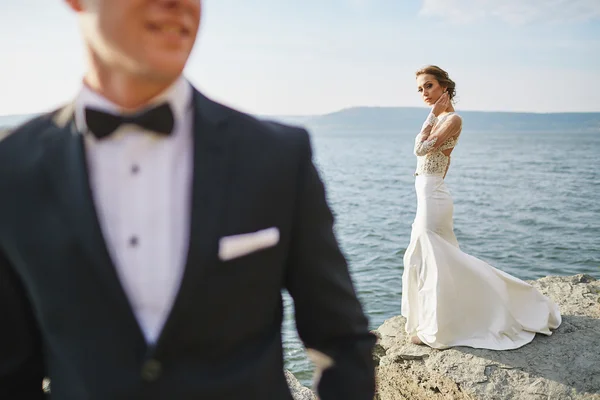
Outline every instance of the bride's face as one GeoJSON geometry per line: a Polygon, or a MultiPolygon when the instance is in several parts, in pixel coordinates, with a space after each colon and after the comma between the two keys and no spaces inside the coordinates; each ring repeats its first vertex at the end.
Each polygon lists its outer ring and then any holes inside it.
{"type": "Polygon", "coordinates": [[[422,74],[417,76],[416,81],[417,81],[418,91],[421,95],[425,103],[430,106],[434,104],[444,92],[444,89],[435,78],[433,75],[427,74],[422,74]]]}

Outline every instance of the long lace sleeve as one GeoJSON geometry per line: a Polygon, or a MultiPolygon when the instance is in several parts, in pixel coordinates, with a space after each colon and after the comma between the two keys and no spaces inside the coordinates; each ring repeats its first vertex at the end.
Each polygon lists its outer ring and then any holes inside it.
{"type": "Polygon", "coordinates": [[[430,152],[434,147],[437,141],[436,136],[430,139],[426,139],[420,134],[416,137],[415,143],[414,154],[417,156],[423,156],[430,152]]]}
{"type": "Polygon", "coordinates": [[[429,114],[426,121],[423,124],[421,130],[417,136],[415,140],[414,154],[418,156],[425,155],[435,144],[428,140],[434,125],[437,119],[433,114],[429,114]]]}
{"type": "Polygon", "coordinates": [[[448,139],[458,134],[462,128],[462,120],[458,115],[454,115],[447,118],[440,124],[433,127],[429,126],[429,128],[426,127],[427,121],[423,126],[422,130],[416,138],[415,143],[414,154],[417,156],[423,156],[437,149],[448,139]]]}

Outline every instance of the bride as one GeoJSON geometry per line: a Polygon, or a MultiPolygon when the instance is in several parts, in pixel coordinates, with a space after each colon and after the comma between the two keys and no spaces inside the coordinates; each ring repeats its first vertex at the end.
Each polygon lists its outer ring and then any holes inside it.
{"type": "Polygon", "coordinates": [[[402,280],[402,314],[406,319],[406,331],[414,344],[424,344],[439,349],[457,346],[502,350],[518,348],[532,341],[536,333],[548,335],[561,324],[561,316],[557,306],[529,284],[491,266],[485,262],[461,251],[453,230],[453,201],[444,180],[450,164],[450,154],[457,144],[462,128],[462,119],[455,111],[451,102],[455,95],[455,84],[445,71],[436,66],[428,66],[416,72],[418,90],[426,104],[432,108],[415,141],[414,153],[417,157],[416,178],[417,212],[412,228],[410,243],[404,255],[404,270],[402,280]]]}

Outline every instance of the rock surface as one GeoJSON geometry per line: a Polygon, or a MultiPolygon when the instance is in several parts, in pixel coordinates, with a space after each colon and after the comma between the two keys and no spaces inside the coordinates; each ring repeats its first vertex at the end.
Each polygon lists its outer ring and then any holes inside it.
{"type": "Polygon", "coordinates": [[[295,377],[292,373],[285,369],[285,374],[288,385],[292,394],[294,400],[317,400],[317,398],[313,392],[310,389],[303,386],[301,384],[295,377]]]}
{"type": "Polygon", "coordinates": [[[376,400],[458,399],[483,400],[561,400],[600,399],[600,282],[587,274],[566,277],[548,277],[529,282],[559,305],[563,319],[562,324],[551,336],[537,335],[533,342],[519,349],[507,351],[496,351],[459,347],[441,351],[409,343],[404,328],[405,319],[400,316],[389,319],[375,332],[379,338],[374,357],[379,364],[377,368],[378,390],[376,400]]]}

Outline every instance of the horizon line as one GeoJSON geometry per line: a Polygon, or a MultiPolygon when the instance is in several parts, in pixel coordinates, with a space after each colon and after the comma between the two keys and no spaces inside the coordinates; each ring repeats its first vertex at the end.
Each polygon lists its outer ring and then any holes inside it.
{"type": "MultiPolygon", "coordinates": [[[[350,106],[337,109],[333,111],[318,113],[306,113],[302,114],[284,113],[275,114],[271,113],[255,113],[245,112],[245,113],[256,116],[265,117],[282,117],[303,118],[323,116],[334,114],[353,109],[411,109],[426,110],[430,107],[414,106],[375,106],[363,105],[361,106],[350,106]]],[[[463,109],[455,108],[456,111],[478,113],[494,113],[517,114],[535,114],[539,115],[560,114],[600,114],[600,110],[596,111],[521,111],[499,110],[481,110],[463,109]]],[[[11,117],[18,117],[42,115],[50,111],[40,111],[42,112],[24,113],[0,114],[0,118],[11,117]]]]}
{"type": "MultiPolygon", "coordinates": [[[[296,117],[294,118],[324,116],[333,114],[348,110],[357,109],[411,109],[426,110],[430,107],[412,106],[368,106],[365,105],[361,106],[351,106],[342,108],[327,112],[310,114],[282,114],[260,113],[251,113],[254,115],[259,115],[265,117],[296,117]]],[[[596,111],[521,111],[499,110],[479,110],[455,108],[456,111],[475,113],[495,113],[518,114],[535,114],[539,115],[560,114],[600,114],[600,110],[596,111]]]]}

